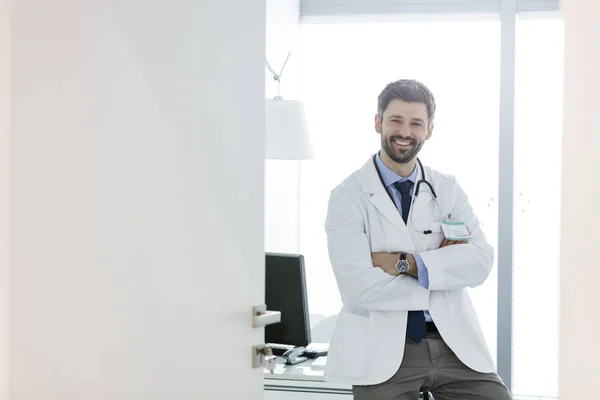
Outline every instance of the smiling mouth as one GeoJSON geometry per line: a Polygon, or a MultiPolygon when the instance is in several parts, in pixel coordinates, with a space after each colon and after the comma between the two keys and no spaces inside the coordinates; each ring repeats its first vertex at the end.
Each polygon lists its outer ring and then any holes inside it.
{"type": "Polygon", "coordinates": [[[413,145],[413,141],[409,140],[399,139],[401,138],[396,138],[392,140],[394,147],[400,150],[405,150],[409,149],[414,146],[413,145]]]}

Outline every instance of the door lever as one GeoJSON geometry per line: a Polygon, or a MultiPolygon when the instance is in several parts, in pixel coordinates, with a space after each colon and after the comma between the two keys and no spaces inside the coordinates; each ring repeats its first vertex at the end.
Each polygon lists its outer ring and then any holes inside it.
{"type": "Polygon", "coordinates": [[[273,324],[279,323],[281,320],[281,312],[277,311],[270,311],[266,310],[266,305],[262,305],[258,306],[254,306],[252,310],[252,327],[262,327],[273,324]]]}

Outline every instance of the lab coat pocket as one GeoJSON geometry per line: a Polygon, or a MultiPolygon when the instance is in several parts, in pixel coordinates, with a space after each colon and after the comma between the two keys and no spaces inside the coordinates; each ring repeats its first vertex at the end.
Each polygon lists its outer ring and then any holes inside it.
{"type": "Polygon", "coordinates": [[[419,252],[433,250],[435,250],[439,248],[443,240],[444,236],[442,231],[440,222],[431,222],[425,226],[428,228],[423,231],[417,231],[413,234],[416,251],[419,252]]]}

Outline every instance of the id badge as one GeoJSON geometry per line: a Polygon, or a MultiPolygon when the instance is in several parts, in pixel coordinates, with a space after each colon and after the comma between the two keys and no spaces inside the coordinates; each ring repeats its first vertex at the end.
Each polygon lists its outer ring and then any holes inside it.
{"type": "Polygon", "coordinates": [[[465,224],[463,222],[447,221],[442,221],[441,226],[442,224],[442,229],[446,239],[456,241],[467,241],[470,239],[470,235],[465,224]]]}

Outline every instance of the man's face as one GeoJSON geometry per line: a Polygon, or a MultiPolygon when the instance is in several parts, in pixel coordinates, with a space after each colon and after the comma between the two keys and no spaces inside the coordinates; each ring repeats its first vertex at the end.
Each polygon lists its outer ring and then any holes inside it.
{"type": "Polygon", "coordinates": [[[375,127],[377,132],[381,134],[381,144],[382,148],[390,159],[398,163],[407,163],[413,160],[417,156],[425,141],[429,139],[432,133],[433,125],[429,123],[426,104],[420,103],[410,103],[397,99],[393,99],[389,104],[382,117],[375,115],[375,127]]]}

